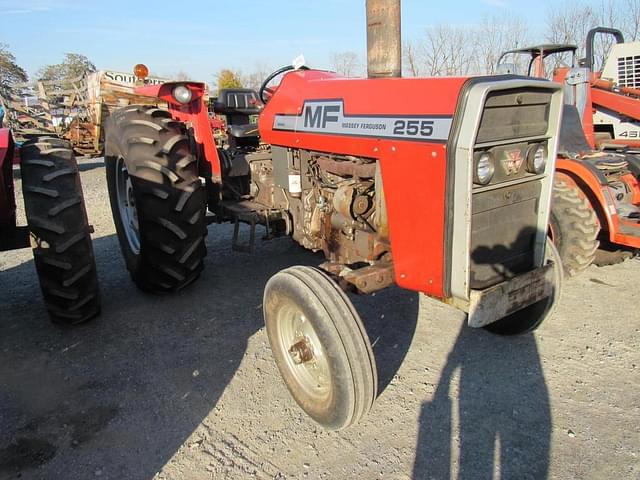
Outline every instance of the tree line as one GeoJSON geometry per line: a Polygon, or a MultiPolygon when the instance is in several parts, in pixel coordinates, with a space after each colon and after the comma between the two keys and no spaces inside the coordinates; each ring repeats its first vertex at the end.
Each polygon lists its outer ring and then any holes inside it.
{"type": "MultiPolygon", "coordinates": [[[[595,26],[606,26],[618,28],[624,33],[626,42],[640,39],[640,0],[604,0],[596,4],[578,0],[570,0],[550,6],[546,11],[542,38],[532,38],[532,26],[529,20],[508,15],[484,17],[478,23],[463,26],[443,24],[428,26],[420,36],[403,40],[403,76],[432,76],[494,74],[499,55],[504,51],[537,43],[567,43],[577,45],[579,59],[584,56],[585,38],[589,29],[595,26]]],[[[54,80],[73,79],[88,71],[95,71],[96,67],[84,54],[66,53],[61,63],[48,65],[40,69],[36,74],[37,80],[54,80]]],[[[243,87],[257,89],[273,68],[263,63],[257,63],[249,73],[227,68],[220,69],[214,76],[215,89],[243,87]]],[[[8,45],[0,43],[0,88],[13,84],[28,82],[28,76],[25,70],[19,66],[8,45]]],[[[366,72],[366,65],[363,57],[352,51],[334,52],[330,57],[330,67],[339,74],[347,76],[363,76],[366,72]]],[[[602,63],[612,40],[607,38],[595,44],[596,63],[602,63]]],[[[175,80],[191,80],[187,73],[181,71],[168,77],[175,80]]],[[[556,61],[568,63],[568,58],[559,57],[556,61]]]]}

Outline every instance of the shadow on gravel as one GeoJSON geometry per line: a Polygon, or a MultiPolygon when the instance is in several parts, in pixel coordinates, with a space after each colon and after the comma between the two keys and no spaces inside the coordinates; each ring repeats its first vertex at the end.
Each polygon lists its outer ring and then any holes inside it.
{"type": "MultiPolygon", "coordinates": [[[[3,293],[0,318],[0,480],[15,478],[83,479],[93,477],[123,479],[150,479],[168,462],[215,407],[244,357],[248,339],[264,326],[261,307],[264,284],[272,274],[293,264],[316,265],[323,260],[286,239],[259,245],[255,256],[230,252],[232,226],[212,226],[207,239],[208,255],[202,277],[183,292],[165,296],[146,295],[136,288],[127,274],[115,235],[93,239],[102,296],[102,316],[77,328],[61,328],[49,323],[43,306],[32,259],[0,273],[0,289],[3,293]]],[[[374,296],[353,297],[374,345],[379,374],[381,392],[394,376],[408,350],[416,326],[418,295],[392,287],[374,296]]]]}
{"type": "Polygon", "coordinates": [[[417,293],[395,287],[391,287],[376,293],[375,295],[359,296],[350,296],[362,319],[373,347],[378,376],[378,396],[382,393],[395,376],[408,352],[416,329],[419,309],[419,298],[417,293]]]}
{"type": "Polygon", "coordinates": [[[163,296],[146,295],[137,290],[126,272],[115,235],[94,240],[102,297],[103,315],[85,325],[71,329],[59,328],[48,321],[42,303],[32,260],[0,273],[0,289],[3,295],[0,311],[0,478],[45,478],[84,479],[92,477],[125,479],[149,479],[167,463],[215,406],[235,373],[245,353],[248,339],[262,327],[262,292],[267,279],[277,271],[293,264],[318,264],[318,258],[287,240],[272,242],[255,256],[230,253],[232,228],[218,227],[209,229],[207,266],[200,280],[179,294],[163,296]]]}
{"type": "Polygon", "coordinates": [[[419,432],[413,478],[418,479],[545,479],[548,475],[551,428],[550,400],[535,339],[532,333],[510,338],[495,336],[486,332],[472,329],[463,324],[454,346],[449,355],[432,400],[423,404],[419,420],[419,432]],[[458,392],[454,387],[456,376],[459,380],[458,392]]]}

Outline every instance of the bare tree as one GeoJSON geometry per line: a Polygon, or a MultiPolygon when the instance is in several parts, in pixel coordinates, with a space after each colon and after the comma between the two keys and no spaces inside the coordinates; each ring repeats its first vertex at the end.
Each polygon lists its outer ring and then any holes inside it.
{"type": "Polygon", "coordinates": [[[262,83],[267,77],[274,69],[264,63],[256,63],[252,72],[248,74],[242,76],[243,82],[246,88],[250,88],[257,91],[260,87],[262,83]]]}
{"type": "Polygon", "coordinates": [[[506,51],[525,46],[529,41],[527,24],[521,19],[509,16],[499,17],[484,17],[476,29],[472,48],[472,60],[475,64],[473,68],[474,73],[487,74],[495,74],[497,63],[502,53],[506,51]]]}
{"type": "Polygon", "coordinates": [[[335,53],[331,54],[331,60],[332,68],[339,74],[346,77],[352,77],[361,75],[362,71],[362,64],[357,53],[350,51],[335,53]]]}
{"type": "MultiPolygon", "coordinates": [[[[624,32],[627,41],[632,41],[638,39],[640,32],[640,0],[610,0],[601,3],[597,8],[583,1],[574,1],[564,3],[547,12],[547,29],[546,40],[553,43],[569,43],[574,44],[578,47],[577,52],[579,58],[583,58],[585,54],[587,32],[592,28],[599,26],[618,28],[624,32]]],[[[594,70],[600,69],[614,41],[613,36],[601,35],[595,38],[594,47],[594,70]]],[[[559,57],[556,63],[562,62],[566,64],[569,60],[567,55],[559,57]]]]}
{"type": "Polygon", "coordinates": [[[403,43],[403,73],[405,76],[418,77],[422,75],[422,66],[424,63],[423,56],[420,52],[420,48],[415,41],[405,40],[403,43]]]}
{"type": "Polygon", "coordinates": [[[624,33],[626,41],[633,41],[640,40],[640,0],[625,0],[622,5],[622,10],[624,13],[621,20],[621,26],[624,33]]]}

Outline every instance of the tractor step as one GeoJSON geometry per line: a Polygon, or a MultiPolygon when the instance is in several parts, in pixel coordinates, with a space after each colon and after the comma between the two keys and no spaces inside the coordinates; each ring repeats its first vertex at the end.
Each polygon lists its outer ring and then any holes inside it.
{"type": "Polygon", "coordinates": [[[284,219],[286,214],[280,210],[275,210],[256,202],[246,200],[238,202],[221,202],[220,205],[224,217],[233,219],[234,225],[234,231],[232,245],[232,250],[248,253],[255,253],[256,225],[263,225],[267,230],[262,240],[271,239],[279,235],[277,231],[272,229],[272,226],[284,219]],[[243,242],[239,241],[240,225],[242,223],[247,224],[249,228],[249,238],[247,242],[243,242]]]}

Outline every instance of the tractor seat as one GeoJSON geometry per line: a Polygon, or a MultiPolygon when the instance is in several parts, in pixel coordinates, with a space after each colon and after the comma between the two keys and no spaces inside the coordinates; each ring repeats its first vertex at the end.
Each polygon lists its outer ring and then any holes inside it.
{"type": "Polygon", "coordinates": [[[219,92],[218,99],[214,102],[214,111],[216,113],[232,117],[229,123],[243,124],[241,123],[249,123],[248,118],[251,115],[256,115],[261,112],[263,105],[255,91],[250,89],[224,89],[219,92]],[[246,122],[242,121],[246,119],[246,122]]]}
{"type": "Polygon", "coordinates": [[[250,122],[250,116],[259,114],[261,112],[263,105],[255,91],[251,89],[222,89],[217,99],[214,103],[214,112],[226,116],[229,135],[238,139],[254,139],[256,142],[259,137],[258,126],[250,122]]]}

